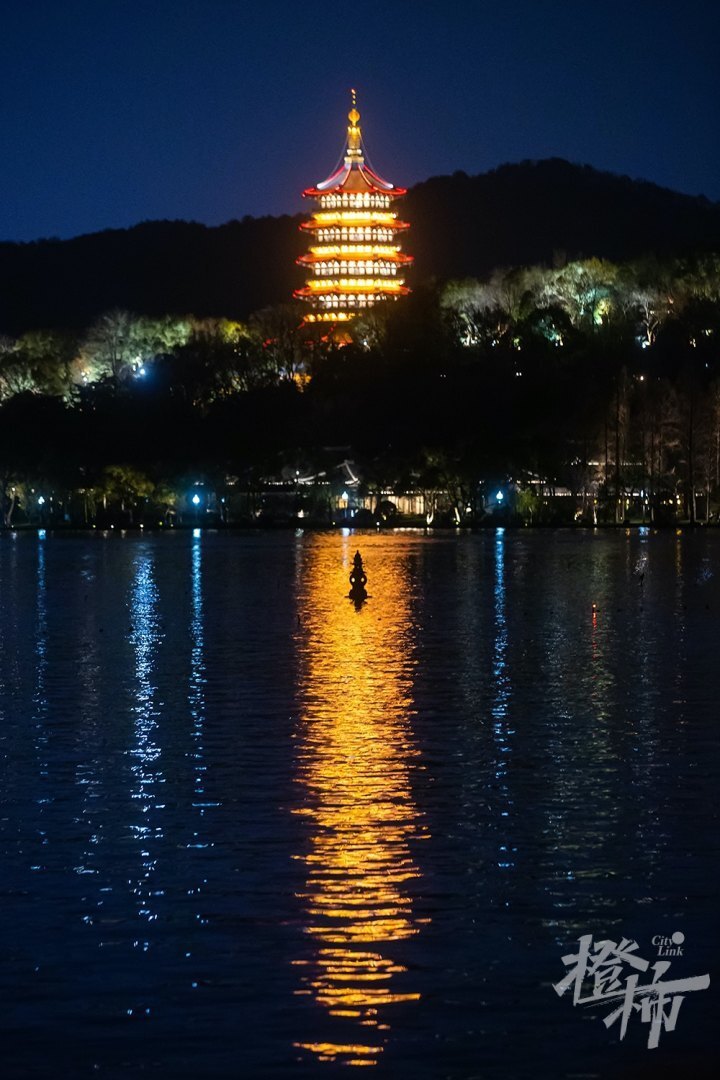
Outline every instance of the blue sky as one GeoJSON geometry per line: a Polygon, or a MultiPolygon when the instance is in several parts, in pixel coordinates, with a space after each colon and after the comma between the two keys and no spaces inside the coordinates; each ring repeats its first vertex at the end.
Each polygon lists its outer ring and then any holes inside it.
{"type": "Polygon", "coordinates": [[[357,87],[366,143],[374,166],[395,183],[406,185],[460,168],[474,174],[508,161],[558,156],[716,199],[720,198],[720,16],[716,4],[649,2],[587,4],[517,0],[502,3],[405,0],[249,4],[238,0],[25,0],[0,0],[0,240],[66,236],[158,218],[186,218],[214,224],[236,217],[299,211],[301,190],[329,173],[341,150],[350,86],[357,87]]]}

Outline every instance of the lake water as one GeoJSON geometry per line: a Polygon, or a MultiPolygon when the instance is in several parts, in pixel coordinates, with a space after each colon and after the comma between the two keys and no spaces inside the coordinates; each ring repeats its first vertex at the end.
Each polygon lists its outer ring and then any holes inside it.
{"type": "Polygon", "coordinates": [[[363,1065],[391,1078],[671,1077],[714,1075],[718,942],[718,668],[720,664],[720,533],[496,531],[476,535],[338,534],[3,535],[0,539],[0,976],[3,1077],[329,1078],[363,1065]],[[619,1022],[602,1023],[618,1004],[582,1005],[552,989],[571,969],[562,962],[588,933],[598,940],[636,940],[638,956],[657,963],[656,935],[685,937],[667,980],[710,975],[710,988],[685,994],[674,1031],[661,1030],[658,1048],[648,1049],[650,1023],[632,1009],[622,1041],[619,1022]],[[370,597],[358,611],[346,595],[355,547],[363,553],[370,597]]]}

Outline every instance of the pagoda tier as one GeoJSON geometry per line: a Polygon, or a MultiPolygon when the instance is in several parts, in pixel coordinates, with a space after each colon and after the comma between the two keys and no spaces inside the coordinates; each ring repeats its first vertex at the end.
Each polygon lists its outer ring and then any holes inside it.
{"type": "Polygon", "coordinates": [[[304,321],[346,321],[381,300],[398,297],[409,292],[402,276],[403,268],[412,262],[412,257],[402,254],[396,239],[397,234],[408,228],[408,224],[398,219],[393,207],[394,200],[406,194],[406,189],[397,187],[382,178],[366,164],[354,91],[352,91],[352,108],[348,115],[347,142],[343,163],[328,179],[304,191],[303,196],[316,200],[317,210],[299,228],[314,235],[314,245],[297,262],[308,269],[310,275],[304,287],[295,291],[295,297],[308,301],[313,309],[304,321]]]}

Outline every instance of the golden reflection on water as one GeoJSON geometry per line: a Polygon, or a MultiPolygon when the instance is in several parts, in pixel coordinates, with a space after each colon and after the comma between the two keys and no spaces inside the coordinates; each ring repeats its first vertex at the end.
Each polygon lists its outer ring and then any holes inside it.
{"type": "Polygon", "coordinates": [[[376,1064],[390,1027],[391,1005],[419,1000],[420,995],[403,976],[407,970],[394,956],[393,944],[417,934],[422,920],[414,916],[409,883],[420,876],[412,851],[413,841],[427,836],[412,798],[410,776],[417,757],[412,741],[412,606],[404,545],[382,545],[380,538],[359,538],[368,578],[369,600],[357,611],[348,597],[348,578],[358,538],[315,536],[298,542],[299,606],[297,640],[300,663],[301,714],[297,750],[297,779],[303,790],[302,805],[293,811],[306,819],[309,846],[298,858],[305,863],[306,883],[302,894],[307,920],[305,930],[315,944],[310,956],[295,961],[302,971],[300,994],[311,995],[333,1020],[333,1039],[295,1043],[318,1060],[365,1066],[376,1064]]]}

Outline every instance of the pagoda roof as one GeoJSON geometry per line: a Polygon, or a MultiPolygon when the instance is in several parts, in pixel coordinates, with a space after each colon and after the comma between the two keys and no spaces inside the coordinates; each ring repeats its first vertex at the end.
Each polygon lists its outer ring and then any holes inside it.
{"type": "Polygon", "coordinates": [[[322,294],[331,295],[336,295],[340,298],[352,294],[371,296],[387,295],[391,296],[406,295],[411,291],[402,281],[388,279],[381,282],[353,279],[351,283],[347,281],[312,279],[313,287],[309,284],[301,288],[294,290],[294,297],[312,299],[322,294]]]}
{"type": "MultiPolygon", "coordinates": [[[[340,211],[334,214],[330,210],[327,220],[316,220],[315,216],[311,220],[300,223],[299,228],[304,231],[318,231],[322,229],[339,227],[351,229],[364,228],[382,228],[393,232],[404,230],[410,227],[409,223],[397,220],[387,221],[375,214],[373,209],[365,210],[354,213],[346,211],[340,211]]],[[[397,193],[404,193],[402,189],[396,189],[397,193]]]]}
{"type": "Polygon", "coordinates": [[[387,262],[399,265],[410,264],[413,260],[413,256],[397,252],[390,254],[377,255],[359,253],[353,254],[344,253],[337,255],[319,255],[311,253],[303,255],[296,259],[296,263],[300,265],[310,265],[334,260],[343,263],[359,259],[368,262],[387,262]]]}
{"type": "Polygon", "coordinates": [[[360,115],[356,107],[355,91],[351,91],[352,95],[352,108],[348,114],[347,143],[343,161],[329,177],[304,191],[304,197],[318,197],[326,194],[342,192],[351,193],[361,193],[392,194],[397,197],[406,194],[407,189],[397,187],[377,174],[365,161],[360,124],[360,115]]]}
{"type": "Polygon", "coordinates": [[[329,177],[315,186],[307,189],[302,193],[306,197],[318,197],[325,194],[342,192],[353,193],[365,193],[392,194],[397,197],[406,194],[406,189],[398,187],[380,177],[362,160],[356,160],[345,158],[343,164],[329,177]]]}

